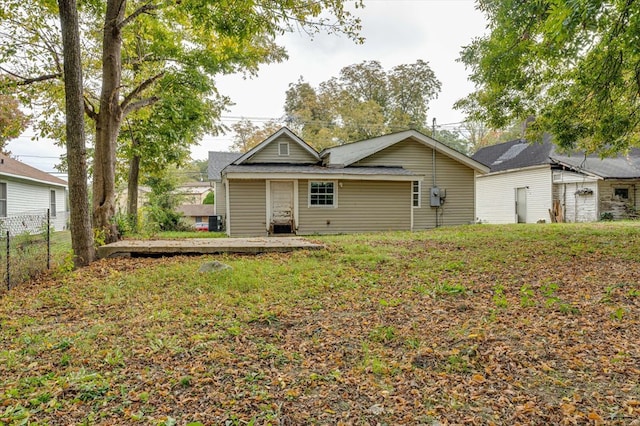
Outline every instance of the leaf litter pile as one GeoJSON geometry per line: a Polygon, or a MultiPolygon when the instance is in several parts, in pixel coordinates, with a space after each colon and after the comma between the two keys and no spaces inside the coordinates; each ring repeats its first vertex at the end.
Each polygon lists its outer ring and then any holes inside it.
{"type": "Polygon", "coordinates": [[[2,294],[0,310],[0,424],[316,425],[579,424],[640,425],[640,224],[500,226],[481,225],[440,229],[419,233],[391,233],[313,238],[326,245],[326,250],[252,256],[208,256],[153,259],[106,259],[73,273],[59,272],[2,294]],[[197,272],[201,264],[215,260],[229,265],[232,269],[206,273],[197,272]]]}

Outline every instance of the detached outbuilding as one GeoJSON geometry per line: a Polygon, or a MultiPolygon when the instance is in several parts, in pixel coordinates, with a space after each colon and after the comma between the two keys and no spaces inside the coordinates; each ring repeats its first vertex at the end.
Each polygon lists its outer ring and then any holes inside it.
{"type": "Polygon", "coordinates": [[[227,234],[231,236],[264,236],[278,234],[326,234],[394,230],[415,230],[433,228],[437,226],[465,224],[474,222],[474,181],[476,176],[487,172],[488,168],[476,161],[416,131],[406,131],[334,147],[318,152],[287,128],[283,128],[246,153],[235,155],[227,153],[219,157],[214,153],[210,153],[210,179],[216,181],[216,214],[220,214],[220,205],[224,206],[224,220],[227,234]],[[230,160],[225,167],[219,167],[222,157],[230,160]]]}
{"type": "Polygon", "coordinates": [[[472,158],[490,167],[490,173],[478,177],[476,181],[476,208],[478,221],[485,223],[585,222],[597,221],[602,218],[613,219],[635,218],[639,207],[637,189],[640,182],[640,149],[631,149],[628,154],[609,158],[601,158],[596,155],[587,155],[583,152],[561,153],[547,136],[543,143],[531,143],[520,139],[480,149],[472,158]]]}

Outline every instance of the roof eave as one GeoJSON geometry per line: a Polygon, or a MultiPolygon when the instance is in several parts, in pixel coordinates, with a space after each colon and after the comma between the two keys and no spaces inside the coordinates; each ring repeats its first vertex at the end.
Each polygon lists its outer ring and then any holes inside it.
{"type": "Polygon", "coordinates": [[[61,187],[68,188],[68,182],[61,183],[63,182],[55,182],[29,177],[22,175],[18,175],[4,172],[0,172],[0,176],[5,176],[10,177],[16,179],[20,179],[43,184],[61,187]]]}

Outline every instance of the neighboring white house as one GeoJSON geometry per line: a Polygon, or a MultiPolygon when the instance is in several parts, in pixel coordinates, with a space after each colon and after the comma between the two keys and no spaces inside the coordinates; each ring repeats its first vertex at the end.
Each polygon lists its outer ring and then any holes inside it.
{"type": "Polygon", "coordinates": [[[636,191],[640,183],[640,149],[631,149],[628,154],[610,158],[603,158],[578,152],[567,154],[560,153],[547,136],[543,143],[529,143],[523,140],[516,140],[483,148],[473,156],[474,160],[489,166],[490,174],[476,176],[476,212],[477,220],[484,223],[529,223],[558,221],[569,222],[590,222],[605,217],[616,219],[636,217],[636,211],[640,206],[636,191]]]}
{"type": "Polygon", "coordinates": [[[68,216],[67,201],[67,182],[57,177],[13,159],[0,153],[0,221],[5,224],[4,229],[16,233],[33,230],[28,218],[30,215],[45,214],[50,208],[51,226],[57,231],[66,229],[68,216]],[[16,217],[25,216],[20,220],[12,220],[16,217]]]}

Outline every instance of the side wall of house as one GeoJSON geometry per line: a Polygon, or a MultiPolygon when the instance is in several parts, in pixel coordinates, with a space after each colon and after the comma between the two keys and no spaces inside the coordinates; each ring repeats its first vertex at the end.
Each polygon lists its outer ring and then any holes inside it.
{"type": "Polygon", "coordinates": [[[625,219],[630,218],[633,214],[633,210],[639,210],[640,206],[638,199],[638,189],[640,189],[640,181],[632,180],[603,180],[598,183],[599,201],[599,215],[605,213],[611,213],[614,219],[625,219]],[[628,195],[627,199],[615,195],[615,189],[625,189],[628,195]]]}
{"type": "Polygon", "coordinates": [[[243,162],[244,164],[261,163],[283,163],[306,164],[313,164],[318,160],[310,153],[296,142],[284,135],[272,141],[264,148],[250,158],[243,162]],[[289,147],[289,156],[279,156],[279,142],[288,143],[289,147]]]}
{"type": "Polygon", "coordinates": [[[44,183],[31,182],[9,178],[0,177],[0,182],[7,182],[7,215],[10,216],[26,214],[45,214],[47,209],[51,209],[51,191],[55,191],[55,212],[51,210],[51,224],[57,232],[66,229],[67,221],[67,197],[66,188],[44,183]]]}
{"type": "Polygon", "coordinates": [[[411,222],[411,182],[340,180],[337,186],[337,207],[309,207],[309,180],[298,180],[298,205],[299,223],[297,233],[302,234],[328,234],[377,231],[400,230],[409,230],[411,222]]]}
{"type": "Polygon", "coordinates": [[[229,200],[230,208],[228,221],[229,225],[228,233],[233,237],[252,236],[266,236],[266,184],[264,180],[228,180],[226,185],[229,185],[229,200]]]}
{"type": "Polygon", "coordinates": [[[540,220],[550,221],[549,210],[552,206],[552,174],[548,165],[544,167],[478,176],[476,180],[476,217],[482,222],[496,224],[517,223],[516,210],[516,188],[526,188],[526,223],[535,223],[540,220]]]}
{"type": "Polygon", "coordinates": [[[226,217],[226,193],[224,184],[220,181],[214,181],[214,214],[223,216],[223,218],[226,217]]]}
{"type": "Polygon", "coordinates": [[[436,150],[435,163],[435,185],[446,191],[446,198],[444,203],[440,208],[430,207],[430,190],[433,185],[433,152],[431,148],[419,142],[411,140],[406,140],[381,151],[356,163],[355,166],[399,166],[418,174],[423,178],[421,185],[421,200],[420,207],[414,207],[414,230],[433,228],[437,225],[456,225],[472,223],[475,219],[474,208],[474,201],[475,187],[474,182],[475,174],[474,170],[443,154],[436,150]]]}

